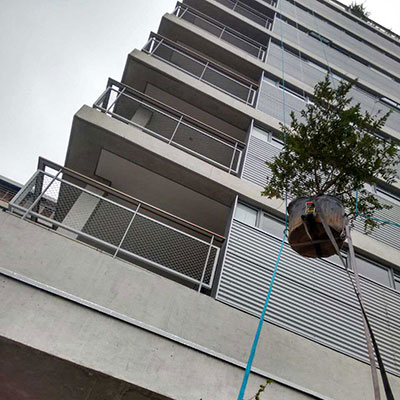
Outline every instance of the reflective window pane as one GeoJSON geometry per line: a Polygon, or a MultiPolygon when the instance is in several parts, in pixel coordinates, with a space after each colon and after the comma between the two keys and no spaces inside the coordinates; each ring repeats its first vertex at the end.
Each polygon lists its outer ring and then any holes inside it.
{"type": "Polygon", "coordinates": [[[236,208],[235,215],[235,219],[240,221],[248,225],[255,226],[256,226],[257,216],[257,210],[254,209],[246,206],[240,203],[238,203],[236,208]]]}
{"type": "Polygon", "coordinates": [[[272,234],[277,237],[281,238],[283,237],[284,227],[284,223],[277,220],[265,213],[263,213],[260,223],[260,228],[265,231],[272,234]]]}
{"type": "Polygon", "coordinates": [[[389,269],[384,267],[378,266],[370,262],[365,259],[357,257],[357,263],[359,274],[369,278],[375,281],[390,287],[391,286],[389,269]]]}

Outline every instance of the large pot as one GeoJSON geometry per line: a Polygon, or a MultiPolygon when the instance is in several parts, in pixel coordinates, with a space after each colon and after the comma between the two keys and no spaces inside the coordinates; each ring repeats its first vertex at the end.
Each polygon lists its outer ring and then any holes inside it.
{"type": "Polygon", "coordinates": [[[344,241],[345,221],[345,210],[340,200],[334,196],[328,195],[323,195],[315,197],[301,197],[294,200],[288,205],[289,221],[289,243],[293,250],[304,257],[315,258],[322,258],[329,257],[337,253],[323,226],[320,213],[322,214],[327,224],[331,229],[332,233],[339,248],[343,245],[344,241]]]}

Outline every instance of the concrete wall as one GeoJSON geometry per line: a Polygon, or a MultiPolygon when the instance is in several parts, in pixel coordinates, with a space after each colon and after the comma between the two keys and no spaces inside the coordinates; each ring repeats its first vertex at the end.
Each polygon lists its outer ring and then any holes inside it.
{"type": "MultiPolygon", "coordinates": [[[[257,319],[166,279],[111,257],[80,243],[6,213],[0,213],[0,267],[4,275],[0,297],[2,321],[0,334],[8,338],[167,396],[179,399],[232,399],[236,397],[243,372],[242,365],[246,362],[257,323],[257,319]],[[42,291],[22,283],[17,279],[30,279],[48,286],[42,291]],[[114,312],[116,316],[123,317],[128,323],[104,314],[106,310],[114,312]],[[98,313],[87,307],[102,307],[98,313]],[[86,306],[75,304],[81,298],[86,306]],[[58,296],[70,297],[74,301],[68,301],[58,296]],[[57,291],[59,296],[48,294],[57,291]],[[151,334],[148,327],[154,328],[151,334]]],[[[312,398],[333,399],[372,400],[369,366],[365,364],[270,324],[265,325],[254,364],[260,375],[272,377],[276,382],[269,390],[267,398],[287,400],[312,398]]],[[[260,376],[252,375],[248,396],[255,393],[256,387],[264,381],[260,376]]],[[[400,394],[400,378],[391,376],[395,396],[400,394]]]]}

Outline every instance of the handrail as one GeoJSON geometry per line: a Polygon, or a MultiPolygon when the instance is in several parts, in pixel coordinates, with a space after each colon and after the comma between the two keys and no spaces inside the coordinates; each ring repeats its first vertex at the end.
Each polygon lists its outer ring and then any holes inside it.
{"type": "Polygon", "coordinates": [[[164,36],[157,33],[151,32],[149,36],[149,39],[153,38],[157,38],[161,39],[166,42],[172,46],[192,54],[200,58],[205,62],[215,66],[228,75],[233,75],[236,79],[240,80],[244,83],[254,86],[258,89],[259,85],[257,82],[251,80],[237,72],[229,68],[224,65],[220,64],[214,60],[207,57],[203,54],[193,49],[177,43],[171,40],[164,36]]]}
{"type": "Polygon", "coordinates": [[[217,26],[219,25],[220,28],[224,28],[226,31],[234,33],[236,35],[242,39],[242,40],[247,41],[256,47],[262,47],[266,48],[267,46],[262,44],[251,38],[228,26],[213,18],[208,15],[203,13],[192,7],[178,1],[176,7],[177,8],[179,7],[187,9],[194,14],[198,14],[200,17],[205,19],[217,26]]]}
{"type": "Polygon", "coordinates": [[[246,143],[235,138],[224,132],[212,127],[204,122],[200,121],[193,117],[180,111],[173,107],[167,104],[125,84],[117,81],[109,77],[107,85],[109,88],[113,85],[121,87],[127,89],[128,93],[130,91],[139,97],[148,101],[154,104],[162,107],[173,113],[177,114],[184,117],[184,118],[200,128],[207,130],[214,133],[218,136],[221,136],[234,143],[237,143],[245,148],[246,143]]]}
{"type": "MultiPolygon", "coordinates": [[[[262,18],[271,23],[273,23],[273,18],[272,18],[244,3],[239,0],[228,0],[229,2],[234,3],[234,7],[237,5],[239,5],[243,8],[250,12],[256,16],[260,18],[262,18]]],[[[234,8],[231,10],[235,11],[235,9],[234,8]]]]}
{"type": "Polygon", "coordinates": [[[215,239],[221,242],[225,241],[225,237],[205,228],[179,217],[175,215],[136,198],[123,192],[102,183],[92,178],[86,176],[69,168],[56,163],[43,157],[39,157],[38,162],[38,170],[44,171],[46,166],[53,169],[67,172],[76,179],[84,183],[88,182],[95,187],[103,190],[114,195],[118,198],[125,201],[139,203],[150,211],[157,215],[162,215],[171,221],[176,222],[180,225],[192,227],[192,229],[198,232],[205,232],[209,235],[215,237],[215,239]]]}

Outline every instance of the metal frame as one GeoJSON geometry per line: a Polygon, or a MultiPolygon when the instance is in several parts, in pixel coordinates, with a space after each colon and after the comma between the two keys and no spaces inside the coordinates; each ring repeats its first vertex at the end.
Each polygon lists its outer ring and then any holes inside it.
{"type": "Polygon", "coordinates": [[[257,91],[253,86],[258,87],[254,84],[249,82],[244,84],[244,79],[241,81],[231,76],[231,72],[226,70],[221,71],[222,68],[208,60],[201,61],[199,55],[158,35],[159,34],[152,33],[150,37],[151,39],[142,50],[153,57],[158,59],[176,68],[209,85],[216,88],[222,92],[248,105],[253,106],[257,91]],[[200,77],[189,70],[182,67],[156,54],[156,50],[162,45],[179,54],[200,65],[204,66],[203,71],[200,77]],[[209,81],[204,79],[204,75],[207,70],[210,70],[224,78],[227,79],[240,86],[248,92],[246,99],[242,98],[223,88],[209,81]],[[153,45],[155,41],[157,44],[153,45]]]}
{"type": "MultiPolygon", "coordinates": [[[[185,14],[190,14],[222,30],[218,38],[240,49],[264,62],[266,54],[267,47],[256,41],[225,25],[221,23],[213,18],[206,15],[197,10],[182,3],[178,2],[173,14],[179,18],[184,19],[185,14]],[[242,48],[235,45],[228,41],[224,40],[222,35],[226,32],[234,37],[251,46],[257,51],[257,57],[242,48]],[[184,10],[184,13],[180,13],[181,10],[184,10]]],[[[208,33],[213,34],[213,33],[205,29],[194,24],[196,26],[207,31],[208,33]]]]}
{"type": "MultiPolygon", "coordinates": [[[[224,239],[224,237],[181,219],[129,196],[125,195],[129,200],[136,202],[136,210],[129,208],[80,186],[68,181],[64,177],[69,176],[76,179],[82,176],[78,173],[72,173],[66,168],[59,166],[57,173],[53,175],[45,171],[45,167],[54,168],[57,164],[45,162],[47,161],[42,159],[38,162],[42,169],[37,170],[27,184],[23,186],[16,196],[10,201],[10,211],[18,210],[24,213],[22,219],[24,219],[29,216],[42,221],[49,223],[54,227],[60,227],[92,242],[114,251],[113,258],[121,254],[128,256],[145,264],[166,272],[187,281],[198,285],[200,291],[202,287],[211,289],[213,283],[215,272],[220,250],[218,246],[214,245],[214,241],[224,239]],[[132,216],[126,228],[118,245],[113,244],[86,233],[69,225],[39,213],[34,210],[36,206],[44,196],[46,192],[55,181],[77,189],[82,193],[86,193],[100,200],[130,212],[132,216]],[[134,220],[137,214],[155,224],[163,226],[188,238],[193,241],[206,245],[208,249],[207,254],[202,271],[200,280],[194,278],[185,274],[136,254],[122,248],[122,245],[129,231],[134,220]],[[210,243],[204,240],[176,228],[156,219],[150,217],[139,212],[140,207],[154,212],[162,217],[180,224],[194,231],[211,238],[210,243]],[[46,186],[36,198],[31,205],[27,208],[19,204],[23,199],[23,195],[31,192],[26,190],[33,187],[41,175],[42,183],[45,176],[52,178],[46,186]],[[215,253],[214,263],[211,267],[209,283],[205,283],[204,280],[212,249],[215,253]],[[58,176],[63,172],[63,179],[58,176]]],[[[116,191],[96,181],[96,185],[92,184],[95,187],[100,187],[108,193],[116,191]]],[[[81,179],[82,182],[91,184],[89,177],[85,182],[81,179]]]]}
{"type": "MultiPolygon", "coordinates": [[[[169,111],[163,111],[161,107],[156,106],[134,94],[134,91],[125,87],[122,96],[144,106],[177,122],[175,129],[175,133],[181,124],[210,139],[231,149],[232,155],[229,165],[225,165],[218,162],[207,156],[173,141],[173,135],[169,139],[162,135],[135,122],[123,117],[103,106],[103,99],[99,98],[93,107],[111,116],[124,122],[139,128],[145,132],[155,136],[171,145],[177,147],[226,171],[229,173],[237,174],[240,168],[240,164],[242,159],[242,149],[246,144],[237,140],[229,136],[224,134],[228,140],[222,140],[222,135],[219,131],[211,130],[208,132],[195,126],[186,115],[179,113],[180,117],[173,115],[179,112],[163,105],[164,110],[169,108],[169,111]],[[233,162],[238,154],[236,166],[233,162]],[[233,145],[229,142],[235,143],[233,145]]],[[[108,98],[111,91],[117,92],[123,86],[115,81],[111,81],[106,91],[102,95],[108,98]]]]}

